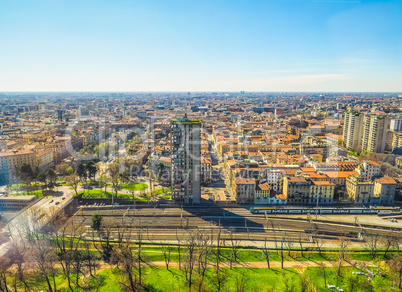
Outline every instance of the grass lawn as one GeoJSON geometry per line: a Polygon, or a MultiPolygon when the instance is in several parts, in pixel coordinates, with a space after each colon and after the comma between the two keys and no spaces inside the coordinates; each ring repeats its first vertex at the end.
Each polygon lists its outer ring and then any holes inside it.
{"type": "MultiPolygon", "coordinates": [[[[223,268],[222,273],[226,278],[223,284],[222,291],[239,291],[238,287],[243,280],[244,282],[245,291],[302,291],[301,286],[301,276],[294,268],[278,269],[248,268],[243,267],[236,267],[232,269],[223,268]]],[[[325,277],[327,284],[336,285],[346,291],[391,291],[389,280],[378,276],[374,278],[371,285],[365,276],[358,276],[352,272],[361,271],[357,268],[347,267],[341,267],[341,276],[337,277],[335,270],[331,267],[325,269],[325,277]],[[351,282],[354,286],[351,290],[351,282]]],[[[143,269],[143,281],[148,287],[150,291],[188,291],[184,273],[178,269],[173,268],[168,271],[165,267],[157,267],[151,268],[147,267],[143,269]]],[[[120,281],[124,279],[123,274],[119,271],[115,269],[111,270],[109,269],[99,273],[102,277],[104,282],[99,291],[121,291],[120,281]]],[[[317,291],[329,291],[324,285],[323,269],[310,267],[305,270],[306,278],[311,282],[317,291]]],[[[209,268],[203,285],[204,291],[217,291],[216,284],[215,273],[214,269],[209,268]]],[[[194,284],[198,284],[200,278],[195,270],[193,276],[194,284]]],[[[192,291],[199,291],[194,287],[192,291]]]]}
{"type": "MultiPolygon", "coordinates": [[[[299,280],[299,274],[293,269],[283,269],[285,270],[275,269],[270,270],[266,269],[246,268],[239,267],[231,269],[227,268],[222,268],[222,273],[226,278],[223,284],[221,291],[239,291],[237,288],[238,283],[243,279],[245,283],[245,291],[285,291],[284,278],[296,288],[291,291],[301,291],[297,288],[299,280]]],[[[144,276],[144,282],[157,291],[188,291],[185,278],[184,273],[177,269],[166,270],[166,268],[159,267],[154,269],[146,268],[144,276]]],[[[215,276],[214,278],[215,273],[213,269],[208,269],[206,278],[203,285],[204,291],[217,291],[215,276]]],[[[198,284],[200,278],[195,271],[193,275],[194,282],[198,284]]],[[[198,289],[194,287],[191,291],[198,291],[198,289]]]]}
{"type": "Polygon", "coordinates": [[[17,189],[23,187],[27,186],[25,185],[27,184],[14,184],[10,186],[8,186],[9,191],[10,190],[17,189]]]}
{"type": "MultiPolygon", "coordinates": [[[[235,268],[231,270],[227,268],[223,268],[221,272],[226,278],[222,286],[221,291],[238,291],[237,284],[241,278],[245,281],[245,291],[284,291],[285,288],[284,279],[288,281],[295,289],[290,291],[299,291],[298,286],[300,275],[293,269],[273,269],[235,268]]],[[[148,289],[144,291],[169,291],[173,292],[180,291],[188,291],[184,273],[178,269],[174,268],[168,270],[164,267],[144,267],[142,271],[143,276],[142,280],[148,289]]],[[[100,284],[99,290],[92,290],[103,292],[117,292],[124,291],[120,283],[124,280],[124,275],[122,271],[117,269],[106,269],[97,273],[100,284]]],[[[216,286],[216,282],[213,269],[208,268],[202,291],[217,291],[216,286]]],[[[45,280],[40,275],[30,278],[27,282],[32,287],[36,287],[35,291],[46,290],[47,286],[45,280]]],[[[56,277],[57,291],[64,292],[69,291],[67,281],[60,271],[56,277]]],[[[195,285],[199,282],[199,277],[195,269],[193,276],[193,287],[192,291],[198,291],[195,285]]],[[[74,287],[75,278],[72,275],[71,280],[74,291],[90,291],[74,287]]]]}
{"type": "MultiPolygon", "coordinates": [[[[305,272],[306,274],[313,284],[317,291],[329,291],[325,286],[325,282],[330,285],[335,285],[340,288],[344,289],[344,291],[377,291],[382,292],[391,291],[391,285],[388,278],[384,278],[380,276],[376,276],[372,279],[371,284],[367,277],[363,275],[357,275],[356,272],[363,272],[367,275],[367,270],[353,267],[342,267],[339,278],[337,275],[335,267],[329,267],[325,268],[325,278],[324,275],[324,269],[320,268],[316,268],[308,267],[305,272]]],[[[375,272],[373,273],[378,273],[377,269],[369,266],[369,270],[375,272]]]]}
{"type": "Polygon", "coordinates": [[[171,194],[167,194],[161,197],[164,199],[171,199],[172,197],[172,195],[171,194]]]}
{"type": "MultiPolygon", "coordinates": [[[[321,255],[317,252],[303,252],[303,258],[300,251],[291,251],[291,256],[289,256],[288,251],[284,249],[284,261],[294,261],[296,260],[300,262],[314,261],[315,262],[336,260],[336,253],[322,252],[321,255]]],[[[261,249],[239,249],[238,254],[238,258],[240,262],[266,262],[261,249]]],[[[161,245],[144,245],[143,248],[144,254],[152,261],[164,261],[161,245]]],[[[358,261],[372,261],[373,259],[369,252],[351,252],[349,255],[350,259],[358,261]]],[[[171,246],[171,262],[178,262],[178,251],[177,246],[171,246]]],[[[280,251],[270,251],[270,261],[281,261],[280,251]]],[[[230,258],[231,250],[230,248],[223,248],[221,249],[223,257],[230,258]]],[[[379,252],[377,258],[383,260],[383,254],[379,252]]]]}
{"type": "MultiPolygon", "coordinates": [[[[86,190],[85,192],[83,191],[77,193],[79,194],[83,194],[83,198],[112,198],[113,195],[116,199],[115,193],[109,192],[105,192],[101,190],[86,190]]],[[[121,199],[125,199],[132,200],[132,195],[128,194],[121,193],[117,193],[117,198],[121,199]]],[[[148,200],[140,198],[135,198],[136,201],[148,201],[148,200]]]]}
{"type": "MultiPolygon", "coordinates": [[[[139,191],[144,190],[148,188],[148,185],[144,183],[135,183],[134,186],[134,190],[139,191]]],[[[120,185],[120,188],[123,189],[130,190],[130,186],[132,185],[129,184],[124,184],[120,185]]]]}
{"type": "Polygon", "coordinates": [[[34,190],[36,191],[32,191],[26,192],[28,191],[16,193],[11,194],[9,194],[14,196],[25,195],[36,195],[37,198],[41,198],[43,194],[43,190],[34,190]]]}

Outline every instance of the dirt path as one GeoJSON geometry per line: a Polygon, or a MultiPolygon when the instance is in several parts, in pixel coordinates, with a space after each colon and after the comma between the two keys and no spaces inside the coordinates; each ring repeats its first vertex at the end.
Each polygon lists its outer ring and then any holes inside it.
{"type": "MultiPolygon", "coordinates": [[[[315,262],[311,261],[284,261],[283,265],[285,269],[286,268],[294,268],[303,270],[309,267],[317,267],[322,264],[326,267],[333,267],[333,263],[326,261],[315,262]]],[[[241,263],[233,263],[233,267],[258,268],[267,268],[267,262],[243,262],[241,263]]],[[[150,262],[149,266],[162,267],[166,267],[165,262],[159,261],[154,262],[150,262]]],[[[115,268],[115,265],[106,264],[102,264],[98,269],[98,271],[115,268]]],[[[281,261],[270,261],[270,268],[281,268],[281,261]]],[[[169,262],[169,268],[179,268],[179,262],[169,262]]],[[[346,267],[351,266],[348,262],[342,261],[342,267],[346,267]]],[[[224,268],[228,268],[229,267],[228,263],[221,266],[224,268]]],[[[371,262],[364,262],[369,266],[373,263],[371,262]]],[[[352,264],[356,263],[353,260],[352,264]]],[[[211,263],[211,268],[213,265],[211,263]]],[[[147,265],[143,265],[144,267],[147,265]]]]}

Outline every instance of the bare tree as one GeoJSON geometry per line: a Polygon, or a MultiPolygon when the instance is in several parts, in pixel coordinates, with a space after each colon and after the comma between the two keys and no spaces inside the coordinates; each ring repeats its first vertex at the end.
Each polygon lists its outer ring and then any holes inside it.
{"type": "Polygon", "coordinates": [[[315,236],[313,239],[314,243],[318,250],[320,255],[322,256],[322,247],[324,243],[323,239],[319,237],[315,236]]]}
{"type": "Polygon", "coordinates": [[[32,257],[36,268],[46,281],[49,291],[57,291],[56,280],[57,271],[56,264],[58,260],[56,251],[51,247],[48,241],[43,240],[38,242],[32,246],[32,257]]]}
{"type": "Polygon", "coordinates": [[[9,275],[8,269],[10,265],[10,259],[5,257],[1,258],[0,259],[0,291],[3,292],[10,292],[11,290],[9,287],[8,281],[9,275]]]}
{"type": "Polygon", "coordinates": [[[171,259],[171,248],[170,243],[166,243],[168,244],[161,244],[161,247],[164,258],[165,263],[166,267],[166,268],[169,272],[169,266],[171,259]]]}
{"type": "Polygon", "coordinates": [[[183,269],[188,287],[188,290],[191,291],[191,289],[193,278],[194,267],[196,260],[195,250],[196,248],[196,241],[195,236],[193,233],[189,232],[186,242],[186,249],[185,260],[183,269]]]}
{"type": "Polygon", "coordinates": [[[101,239],[100,243],[102,248],[102,252],[104,260],[107,262],[109,261],[112,253],[113,247],[111,243],[113,236],[112,237],[113,231],[113,230],[117,224],[117,220],[114,218],[107,218],[103,220],[102,221],[101,226],[101,230],[100,231],[102,236],[101,239]]]}
{"type": "Polygon", "coordinates": [[[112,257],[117,266],[123,273],[123,280],[119,282],[124,288],[130,291],[139,291],[141,286],[139,280],[134,271],[137,267],[136,263],[137,261],[136,257],[132,250],[131,246],[129,242],[125,242],[120,244],[119,248],[115,249],[112,257]]]}
{"type": "Polygon", "coordinates": [[[374,259],[377,255],[377,253],[379,246],[380,240],[380,236],[377,234],[368,234],[365,238],[366,245],[369,249],[372,256],[374,259]]]}
{"type": "Polygon", "coordinates": [[[301,256],[304,257],[303,252],[304,252],[303,245],[305,238],[305,236],[303,232],[299,232],[298,236],[298,240],[300,247],[301,252],[301,256]]]}
{"type": "Polygon", "coordinates": [[[337,263],[338,261],[337,270],[337,276],[340,276],[340,274],[342,262],[347,260],[347,255],[349,242],[346,237],[341,237],[339,240],[338,244],[339,248],[337,254],[337,263]]]}
{"type": "Polygon", "coordinates": [[[284,244],[285,244],[287,240],[286,236],[283,236],[280,241],[280,249],[281,265],[282,270],[284,267],[284,252],[283,254],[284,244]]]}
{"type": "Polygon", "coordinates": [[[265,237],[264,243],[264,247],[262,251],[263,253],[263,255],[267,263],[268,269],[270,269],[270,261],[269,259],[270,255],[270,251],[268,247],[267,246],[267,238],[265,237]]]}
{"type": "Polygon", "coordinates": [[[83,243],[84,249],[83,251],[84,263],[89,272],[90,276],[93,277],[96,275],[96,269],[98,265],[98,258],[94,253],[92,247],[91,241],[89,240],[84,240],[83,243]]]}
{"type": "Polygon", "coordinates": [[[208,263],[210,258],[211,241],[211,237],[202,231],[203,230],[198,230],[197,236],[198,256],[198,275],[200,276],[198,284],[198,291],[202,291],[203,287],[203,284],[206,277],[206,272],[208,267],[208,263]]]}
{"type": "Polygon", "coordinates": [[[398,255],[395,254],[391,260],[389,262],[389,267],[392,272],[397,280],[397,284],[400,291],[402,288],[402,256],[398,254],[398,255]]]}
{"type": "Polygon", "coordinates": [[[179,267],[180,271],[182,267],[181,266],[182,259],[181,254],[181,239],[179,235],[178,234],[178,229],[176,229],[176,237],[177,243],[178,255],[179,267]]]}
{"type": "Polygon", "coordinates": [[[11,246],[9,253],[9,257],[11,261],[16,265],[15,273],[14,286],[17,286],[17,281],[21,283],[26,291],[30,290],[29,282],[26,279],[26,273],[27,265],[23,265],[25,261],[29,255],[29,250],[24,239],[20,238],[12,237],[10,242],[11,246]]]}
{"type": "Polygon", "coordinates": [[[387,255],[390,249],[396,245],[395,243],[398,242],[398,235],[393,233],[389,233],[381,237],[380,242],[385,249],[384,253],[384,257],[387,257],[387,255]]]}
{"type": "Polygon", "coordinates": [[[285,233],[285,245],[287,246],[288,252],[288,256],[291,257],[291,251],[293,244],[292,238],[285,233]]]}
{"type": "Polygon", "coordinates": [[[240,242],[241,241],[237,239],[234,234],[234,230],[230,230],[229,235],[230,240],[231,244],[231,248],[230,263],[230,269],[232,269],[232,264],[238,262],[238,257],[240,242]]]}
{"type": "Polygon", "coordinates": [[[219,228],[218,230],[216,247],[217,248],[213,249],[215,263],[214,270],[214,284],[218,292],[222,290],[227,278],[227,274],[223,271],[221,267],[222,257],[220,245],[221,243],[221,228],[219,228]]]}
{"type": "MultiPolygon", "coordinates": [[[[58,249],[59,262],[63,270],[63,276],[67,279],[69,290],[74,291],[71,281],[71,274],[75,271],[77,275],[77,265],[74,271],[74,261],[76,258],[75,254],[79,252],[79,246],[81,241],[82,227],[78,225],[74,224],[74,220],[70,220],[67,224],[62,225],[54,234],[55,241],[58,249]]],[[[76,280],[76,284],[79,282],[76,280]]]]}
{"type": "Polygon", "coordinates": [[[139,225],[137,228],[137,238],[136,238],[138,246],[137,253],[137,265],[138,273],[139,285],[142,286],[142,263],[146,263],[145,259],[142,253],[143,234],[143,230],[139,225]]]}

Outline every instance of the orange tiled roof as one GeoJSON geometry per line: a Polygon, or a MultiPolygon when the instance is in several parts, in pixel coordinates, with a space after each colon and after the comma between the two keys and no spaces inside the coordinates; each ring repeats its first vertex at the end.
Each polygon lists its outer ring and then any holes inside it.
{"type": "Polygon", "coordinates": [[[384,177],[377,179],[376,182],[378,182],[382,184],[396,184],[396,181],[392,178],[388,176],[384,176],[384,177]]]}

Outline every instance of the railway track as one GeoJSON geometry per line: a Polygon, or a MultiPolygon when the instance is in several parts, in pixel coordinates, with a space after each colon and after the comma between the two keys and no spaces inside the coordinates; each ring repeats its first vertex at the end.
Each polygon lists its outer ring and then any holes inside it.
{"type": "Polygon", "coordinates": [[[300,218],[284,218],[273,216],[267,218],[261,214],[252,214],[244,209],[191,208],[187,209],[173,208],[143,208],[139,209],[127,208],[117,208],[107,206],[95,208],[91,207],[77,208],[75,214],[68,219],[70,224],[81,227],[84,231],[90,227],[92,214],[98,213],[111,223],[108,232],[116,238],[124,231],[131,236],[140,230],[145,233],[148,240],[155,241],[185,239],[191,231],[200,230],[208,234],[217,234],[220,228],[223,240],[229,240],[233,238],[237,240],[260,241],[276,241],[286,237],[288,241],[298,242],[301,236],[303,241],[310,242],[314,236],[334,240],[345,237],[356,241],[359,233],[385,235],[394,232],[388,227],[377,227],[337,222],[310,221],[300,218]]]}

